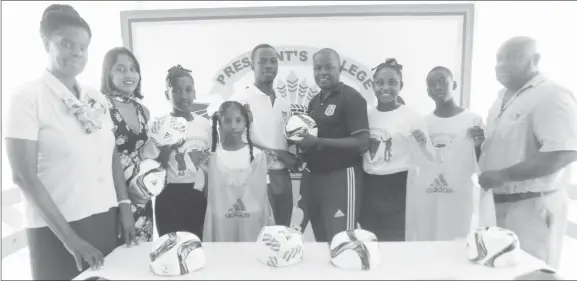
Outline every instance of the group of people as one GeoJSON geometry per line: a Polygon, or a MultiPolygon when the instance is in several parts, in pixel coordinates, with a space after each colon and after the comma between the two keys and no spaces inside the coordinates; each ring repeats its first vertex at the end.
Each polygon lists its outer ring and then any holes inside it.
{"type": "Polygon", "coordinates": [[[423,117],[399,99],[403,86],[403,66],[393,58],[375,67],[373,88],[378,104],[375,109],[367,109],[367,102],[356,90],[340,81],[340,56],[334,49],[322,49],[313,55],[314,78],[321,91],[310,101],[307,114],[317,123],[318,135],[303,134],[300,141],[288,141],[283,134],[284,126],[291,113],[290,102],[276,95],[273,85],[279,66],[278,55],[273,46],[262,44],[255,47],[251,55],[254,83],[221,104],[210,121],[192,112],[196,94],[191,71],[178,64],[167,71],[165,96],[173,108],[169,114],[187,120],[187,140],[175,146],[162,147],[147,137],[151,114],[142,103],[140,64],[127,48],[113,48],[104,57],[100,91],[81,87],[75,78],[84,70],[92,34],[89,25],[71,6],[55,4],[44,10],[39,30],[50,62],[42,77],[20,87],[11,97],[6,134],[7,151],[15,182],[22,190],[27,202],[27,233],[33,278],[42,280],[71,279],[88,267],[101,267],[105,256],[120,245],[151,241],[155,223],[159,235],[177,231],[190,231],[205,241],[254,241],[263,226],[275,224],[290,227],[294,204],[290,170],[303,161],[307,165],[301,179],[301,206],[318,242],[328,242],[336,233],[360,227],[375,233],[380,241],[406,241],[412,191],[418,188],[435,198],[434,204],[428,204],[426,212],[437,214],[430,224],[437,225],[428,240],[447,240],[465,236],[469,230],[473,208],[471,175],[480,169],[479,184],[494,193],[497,225],[515,231],[524,250],[554,267],[558,265],[567,216],[565,167],[577,159],[577,103],[573,94],[538,72],[539,57],[535,41],[526,37],[515,37],[504,43],[497,53],[496,78],[504,87],[490,110],[485,129],[481,117],[457,105],[452,95],[457,86],[449,69],[441,66],[433,68],[425,79],[428,95],[436,104],[435,111],[423,117]],[[167,170],[167,185],[153,202],[131,202],[123,170],[145,159],[155,159],[167,170]],[[425,168],[435,166],[439,169],[425,186],[417,180],[425,168]],[[448,201],[442,201],[443,196],[454,196],[448,201]]]}

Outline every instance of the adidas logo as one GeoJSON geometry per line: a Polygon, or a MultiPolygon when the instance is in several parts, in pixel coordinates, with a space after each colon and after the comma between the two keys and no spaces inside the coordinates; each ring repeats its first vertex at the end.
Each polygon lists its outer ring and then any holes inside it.
{"type": "Polygon", "coordinates": [[[155,179],[151,181],[150,184],[154,186],[156,186],[158,182],[159,181],[155,179]]]}
{"type": "Polygon", "coordinates": [[[334,217],[336,218],[343,217],[346,215],[340,210],[339,210],[335,213],[334,217]]]}
{"type": "Polygon", "coordinates": [[[171,134],[167,132],[165,132],[164,137],[165,140],[167,140],[171,138],[171,134]]]}
{"type": "Polygon", "coordinates": [[[224,215],[227,218],[233,218],[237,217],[242,218],[246,218],[250,217],[250,213],[246,212],[246,208],[242,200],[239,198],[228,211],[228,213],[224,215]]]}
{"type": "Polygon", "coordinates": [[[440,174],[430,185],[430,187],[425,191],[428,193],[453,193],[453,192],[452,188],[449,188],[446,180],[443,174],[440,174]]]}

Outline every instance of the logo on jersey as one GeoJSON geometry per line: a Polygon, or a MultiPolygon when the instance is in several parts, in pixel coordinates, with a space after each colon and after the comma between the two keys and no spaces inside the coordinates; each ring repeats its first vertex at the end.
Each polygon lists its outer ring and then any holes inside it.
{"type": "Polygon", "coordinates": [[[247,211],[242,199],[239,198],[228,211],[228,213],[224,215],[227,218],[237,218],[235,217],[242,218],[248,218],[251,216],[250,215],[247,211]]]}
{"type": "Polygon", "coordinates": [[[331,104],[329,105],[328,105],[325,111],[325,115],[328,116],[333,116],[336,108],[336,105],[332,104],[331,104]]]}
{"type": "Polygon", "coordinates": [[[450,151],[452,143],[455,138],[455,136],[454,135],[446,134],[434,134],[430,136],[432,144],[435,148],[436,155],[437,161],[441,162],[445,161],[450,151]]]}
{"type": "Polygon", "coordinates": [[[335,218],[343,217],[346,215],[339,209],[334,215],[335,218]]]}
{"type": "Polygon", "coordinates": [[[376,130],[372,130],[371,135],[369,141],[369,150],[368,152],[371,160],[375,162],[375,157],[379,156],[379,159],[381,155],[377,155],[382,144],[384,146],[382,158],[385,162],[390,162],[392,158],[393,154],[393,148],[392,137],[389,133],[381,129],[376,130]]]}
{"type": "Polygon", "coordinates": [[[453,193],[453,189],[448,187],[448,184],[443,174],[440,174],[429,186],[426,191],[428,193],[453,193]]]}

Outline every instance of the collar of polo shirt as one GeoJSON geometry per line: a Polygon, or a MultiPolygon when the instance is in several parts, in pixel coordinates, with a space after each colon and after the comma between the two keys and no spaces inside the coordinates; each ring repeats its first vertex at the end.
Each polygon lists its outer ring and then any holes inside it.
{"type": "Polygon", "coordinates": [[[322,102],[326,101],[330,96],[338,94],[342,92],[344,87],[344,83],[343,82],[339,82],[335,88],[329,91],[325,98],[323,98],[322,94],[325,93],[327,93],[327,90],[322,90],[322,88],[320,94],[319,92],[319,97],[322,102]]]}
{"type": "MultiPolygon", "coordinates": [[[[525,90],[529,88],[538,86],[538,85],[546,80],[546,78],[542,73],[538,73],[537,75],[530,80],[522,87],[515,93],[515,95],[519,95],[523,93],[525,90]]],[[[508,90],[509,89],[503,88],[500,93],[499,96],[502,98],[508,90]]]]}

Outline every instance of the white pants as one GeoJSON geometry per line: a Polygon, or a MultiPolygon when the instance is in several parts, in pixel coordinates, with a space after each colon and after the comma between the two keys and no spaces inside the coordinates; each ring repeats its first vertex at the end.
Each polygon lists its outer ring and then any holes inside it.
{"type": "Polygon", "coordinates": [[[522,200],[514,202],[498,203],[495,204],[496,209],[497,225],[515,232],[520,241],[521,249],[530,254],[543,261],[553,268],[558,269],[560,261],[562,242],[565,236],[568,213],[568,199],[565,189],[560,190],[545,196],[522,200]]]}

